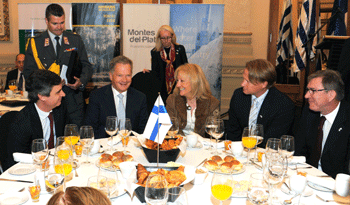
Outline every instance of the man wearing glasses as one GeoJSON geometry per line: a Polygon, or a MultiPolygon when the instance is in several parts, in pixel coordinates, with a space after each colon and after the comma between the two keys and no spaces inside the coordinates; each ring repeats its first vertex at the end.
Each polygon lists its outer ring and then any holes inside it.
{"type": "Polygon", "coordinates": [[[304,108],[298,129],[296,135],[296,155],[301,155],[306,157],[306,162],[335,178],[338,173],[349,173],[350,145],[350,104],[343,100],[344,96],[344,84],[339,73],[332,70],[324,70],[311,74],[308,78],[308,83],[305,97],[309,104],[304,108]]]}

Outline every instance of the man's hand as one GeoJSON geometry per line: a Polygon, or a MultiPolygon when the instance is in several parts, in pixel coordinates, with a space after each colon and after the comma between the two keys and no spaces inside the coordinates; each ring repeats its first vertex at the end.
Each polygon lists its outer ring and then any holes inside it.
{"type": "Polygon", "coordinates": [[[149,73],[151,71],[147,69],[143,69],[143,73],[147,73],[145,72],[149,73]]]}
{"type": "Polygon", "coordinates": [[[67,83],[67,86],[74,90],[78,89],[82,84],[79,78],[78,78],[74,76],[74,79],[77,81],[73,84],[71,84],[67,83]]]}

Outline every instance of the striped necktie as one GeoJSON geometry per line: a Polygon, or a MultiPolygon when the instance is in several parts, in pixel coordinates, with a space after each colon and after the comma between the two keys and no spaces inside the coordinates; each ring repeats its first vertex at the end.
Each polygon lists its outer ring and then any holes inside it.
{"type": "MultiPolygon", "coordinates": [[[[123,94],[118,94],[119,101],[117,109],[117,112],[118,120],[122,120],[123,119],[124,121],[125,117],[125,109],[123,103],[123,96],[124,98],[123,94]]],[[[123,126],[125,125],[121,125],[119,126],[123,126]]]]}
{"type": "Polygon", "coordinates": [[[249,128],[252,124],[256,124],[257,120],[258,112],[258,102],[256,97],[253,101],[250,111],[249,118],[249,128]]]}

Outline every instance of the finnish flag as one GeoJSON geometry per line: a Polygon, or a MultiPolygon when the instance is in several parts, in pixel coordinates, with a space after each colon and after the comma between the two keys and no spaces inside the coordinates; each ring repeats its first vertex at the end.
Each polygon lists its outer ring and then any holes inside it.
{"type": "Polygon", "coordinates": [[[168,131],[171,127],[172,125],[171,120],[168,114],[160,95],[159,95],[155,103],[145,128],[143,135],[144,137],[160,144],[162,143],[168,131]],[[159,135],[158,133],[159,130],[159,135]]]}

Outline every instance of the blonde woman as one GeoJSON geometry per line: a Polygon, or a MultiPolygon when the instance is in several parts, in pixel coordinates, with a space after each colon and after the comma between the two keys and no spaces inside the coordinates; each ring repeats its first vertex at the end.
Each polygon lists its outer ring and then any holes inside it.
{"type": "Polygon", "coordinates": [[[193,64],[185,64],[180,66],[179,66],[175,72],[176,86],[174,93],[169,96],[167,100],[166,108],[170,116],[178,118],[180,131],[181,129],[186,136],[192,131],[193,131],[204,137],[205,135],[205,121],[208,116],[219,116],[219,101],[213,96],[212,96],[209,84],[200,66],[193,64]]]}

